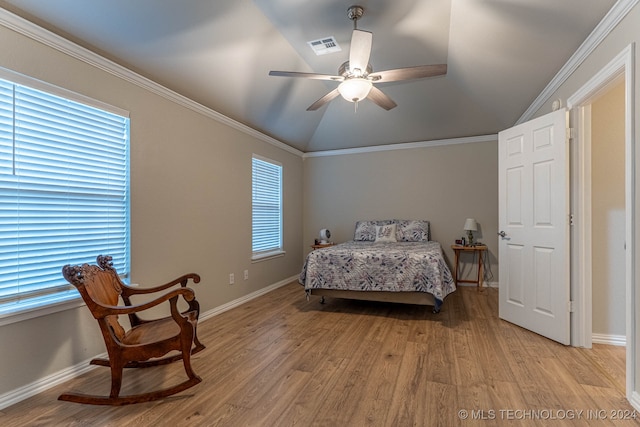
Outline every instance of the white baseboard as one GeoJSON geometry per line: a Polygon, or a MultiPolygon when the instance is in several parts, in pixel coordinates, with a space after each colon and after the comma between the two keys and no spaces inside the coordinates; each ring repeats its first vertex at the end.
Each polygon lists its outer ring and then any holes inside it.
{"type": "MultiPolygon", "coordinates": [[[[500,287],[498,282],[483,282],[483,287],[496,288],[500,287]]],[[[459,283],[455,286],[460,287],[476,287],[478,286],[474,283],[468,283],[464,282],[466,283],[459,283]]]]}
{"type": "Polygon", "coordinates": [[[626,346],[626,335],[621,335],[599,334],[593,333],[592,338],[592,343],[598,344],[602,344],[618,346],[626,346]]]}
{"type": "MultiPolygon", "coordinates": [[[[247,302],[272,291],[278,288],[297,280],[298,276],[296,275],[278,282],[232,301],[200,314],[199,321],[203,321],[239,306],[247,302]]],[[[305,289],[301,285],[301,290],[305,289]]]]}
{"type": "MultiPolygon", "coordinates": [[[[594,333],[592,336],[592,343],[619,346],[626,346],[626,335],[598,334],[594,333]]],[[[498,288],[500,283],[496,282],[486,282],[484,285],[485,287],[498,288]]],[[[474,284],[465,283],[464,284],[460,284],[457,286],[477,286],[474,284]]]]}
{"type": "MultiPolygon", "coordinates": [[[[0,410],[45,391],[51,388],[81,375],[97,366],[88,364],[95,357],[106,358],[108,354],[104,353],[92,357],[84,361],[42,378],[32,383],[6,393],[0,396],[0,410]]],[[[298,279],[296,275],[286,279],[225,304],[208,311],[200,314],[199,321],[203,321],[236,307],[298,279]]]]}
{"type": "Polygon", "coordinates": [[[40,393],[89,371],[97,367],[88,363],[95,357],[108,357],[106,352],[100,355],[97,355],[78,364],[74,365],[19,388],[6,393],[0,396],[0,410],[40,393]]]}
{"type": "Polygon", "coordinates": [[[633,393],[632,391],[631,397],[628,399],[631,405],[638,411],[640,411],[640,394],[637,393],[639,392],[634,391],[633,393]]]}

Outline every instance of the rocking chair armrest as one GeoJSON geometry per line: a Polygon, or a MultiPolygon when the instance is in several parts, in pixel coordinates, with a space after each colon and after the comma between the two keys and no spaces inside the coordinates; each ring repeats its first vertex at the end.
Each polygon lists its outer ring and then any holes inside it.
{"type": "Polygon", "coordinates": [[[140,288],[136,288],[128,286],[127,285],[123,286],[123,295],[127,296],[139,294],[147,294],[165,290],[179,284],[181,285],[181,288],[186,288],[189,279],[192,279],[194,283],[200,283],[200,276],[195,273],[189,273],[173,280],[165,284],[157,286],[152,287],[140,288]]]}
{"type": "Polygon", "coordinates": [[[119,315],[132,314],[140,312],[182,295],[185,300],[189,302],[195,299],[195,293],[192,288],[185,287],[183,288],[175,289],[153,300],[141,304],[126,306],[113,306],[102,304],[95,302],[96,308],[94,315],[95,318],[99,318],[111,315],[119,315]]]}

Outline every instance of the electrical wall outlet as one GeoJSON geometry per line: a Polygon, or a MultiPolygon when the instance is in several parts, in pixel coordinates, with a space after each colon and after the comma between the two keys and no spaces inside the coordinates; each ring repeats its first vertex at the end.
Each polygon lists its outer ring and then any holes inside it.
{"type": "Polygon", "coordinates": [[[235,277],[233,273],[230,273],[229,276],[229,284],[232,285],[235,283],[235,277]]]}
{"type": "Polygon", "coordinates": [[[244,270],[244,280],[248,280],[249,278],[249,272],[248,270],[244,270]]]}

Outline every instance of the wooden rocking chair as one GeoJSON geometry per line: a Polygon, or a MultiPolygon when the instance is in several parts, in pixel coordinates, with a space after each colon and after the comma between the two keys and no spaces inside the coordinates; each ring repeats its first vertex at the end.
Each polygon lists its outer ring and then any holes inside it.
{"type": "Polygon", "coordinates": [[[121,281],[111,261],[112,257],[99,255],[96,260],[98,265],[64,266],[62,270],[64,278],[76,287],[93,316],[98,321],[107,349],[108,359],[93,359],[90,364],[111,367],[111,389],[109,397],[72,393],[66,393],[59,396],[59,400],[90,404],[107,405],[122,405],[145,402],[161,399],[187,389],[201,382],[201,378],[194,373],[190,361],[190,356],[206,347],[197,339],[196,330],[199,313],[199,305],[195,298],[194,290],[185,286],[190,278],[195,284],[201,280],[197,274],[188,274],[163,285],[151,288],[138,288],[128,286],[121,281]],[[141,394],[120,396],[123,368],[142,368],[170,363],[182,359],[188,379],[180,384],[164,389],[141,394]],[[138,313],[160,304],[169,301],[171,316],[153,320],[140,319],[138,313]],[[136,305],[131,304],[131,295],[150,294],[166,290],[179,284],[180,287],[164,293],[152,301],[136,305]],[[118,321],[118,316],[127,314],[132,328],[126,331],[118,321]],[[178,299],[180,295],[188,304],[188,309],[181,313],[178,308],[178,299]],[[125,305],[118,305],[120,296],[125,305]]]}

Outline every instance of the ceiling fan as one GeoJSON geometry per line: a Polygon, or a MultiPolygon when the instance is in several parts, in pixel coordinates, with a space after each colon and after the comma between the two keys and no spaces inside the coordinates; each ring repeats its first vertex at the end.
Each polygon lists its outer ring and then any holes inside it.
{"type": "Polygon", "coordinates": [[[315,111],[335,98],[340,95],[347,101],[357,103],[367,97],[376,104],[386,110],[390,110],[398,105],[393,100],[372,84],[377,83],[383,83],[401,81],[444,75],[447,71],[447,64],[424,65],[374,72],[369,62],[372,44],[372,33],[357,29],[357,20],[363,16],[364,8],[357,5],[348,7],[348,18],[352,20],[354,24],[348,61],[344,62],[338,69],[338,75],[333,75],[299,72],[277,71],[270,71],[269,76],[293,77],[341,82],[339,86],[309,106],[306,111],[315,111]]]}

